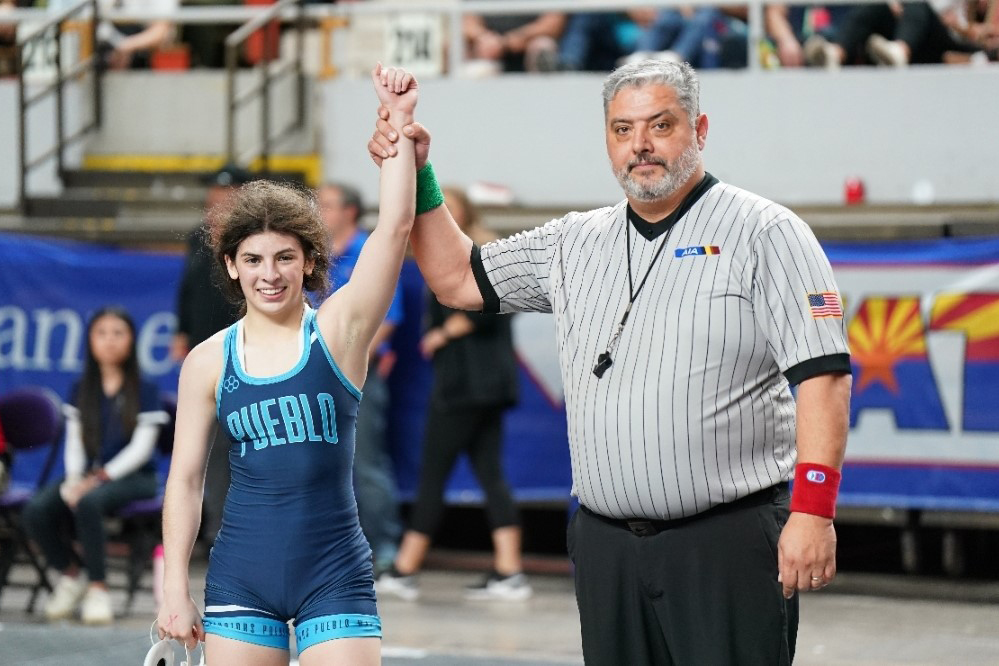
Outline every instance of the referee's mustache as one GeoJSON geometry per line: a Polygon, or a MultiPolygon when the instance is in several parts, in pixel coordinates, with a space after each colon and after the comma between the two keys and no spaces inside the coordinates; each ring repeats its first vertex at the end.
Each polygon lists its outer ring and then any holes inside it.
{"type": "Polygon", "coordinates": [[[639,166],[650,165],[650,164],[660,166],[667,170],[669,169],[666,160],[647,153],[642,153],[637,156],[626,165],[629,172],[639,166]]]}

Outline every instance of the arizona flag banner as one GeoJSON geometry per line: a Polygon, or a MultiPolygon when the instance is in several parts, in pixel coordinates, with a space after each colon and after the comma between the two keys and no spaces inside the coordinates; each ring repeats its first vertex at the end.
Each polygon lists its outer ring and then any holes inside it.
{"type": "Polygon", "coordinates": [[[854,374],[847,459],[840,494],[840,504],[936,509],[999,510],[999,262],[999,239],[943,239],[931,241],[875,244],[825,244],[842,295],[854,374]]]}

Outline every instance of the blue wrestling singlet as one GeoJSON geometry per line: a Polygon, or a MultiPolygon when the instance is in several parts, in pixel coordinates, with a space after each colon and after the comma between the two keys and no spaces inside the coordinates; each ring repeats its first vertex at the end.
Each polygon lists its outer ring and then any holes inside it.
{"type": "Polygon", "coordinates": [[[360,528],[352,482],[355,428],[360,392],[342,375],[318,329],[314,310],[307,308],[302,324],[303,348],[300,360],[291,371],[272,378],[249,377],[241,365],[238,342],[243,330],[239,321],[228,329],[225,339],[225,364],[217,392],[218,421],[230,439],[231,482],[225,502],[222,525],[211,553],[206,583],[204,628],[207,633],[284,650],[289,648],[288,621],[293,619],[299,652],[320,642],[345,637],[382,636],[374,593],[370,548],[360,528]]]}

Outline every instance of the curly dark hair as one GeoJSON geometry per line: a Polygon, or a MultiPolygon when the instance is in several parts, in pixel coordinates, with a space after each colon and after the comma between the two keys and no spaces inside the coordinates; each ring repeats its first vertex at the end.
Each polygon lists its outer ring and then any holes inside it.
{"type": "Polygon", "coordinates": [[[331,246],[329,234],[322,220],[320,208],[314,191],[296,185],[260,180],[245,184],[209,212],[207,229],[209,246],[215,259],[216,280],[229,300],[240,306],[245,313],[245,299],[238,281],[228,276],[225,258],[235,261],[239,244],[252,235],[269,231],[287,234],[297,238],[307,259],[311,258],[315,261],[313,273],[304,277],[303,289],[320,300],[327,295],[330,287],[329,275],[331,246]]]}

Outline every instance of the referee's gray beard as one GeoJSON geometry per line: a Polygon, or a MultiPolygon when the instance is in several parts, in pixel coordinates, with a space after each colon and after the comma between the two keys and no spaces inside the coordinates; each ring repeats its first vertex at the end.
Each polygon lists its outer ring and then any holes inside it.
{"type": "Polygon", "coordinates": [[[637,156],[624,167],[614,172],[627,197],[645,202],[657,201],[668,197],[684,186],[696,171],[700,163],[700,153],[696,142],[692,142],[678,157],[671,167],[666,160],[644,153],[637,156]],[[661,179],[657,182],[649,184],[643,184],[631,178],[631,171],[634,167],[643,162],[660,164],[664,169],[664,173],[661,179]]]}

